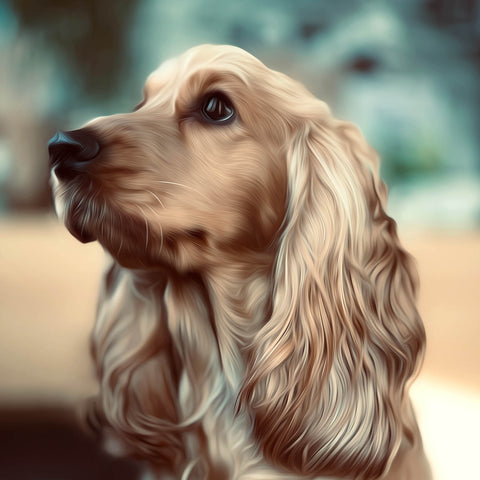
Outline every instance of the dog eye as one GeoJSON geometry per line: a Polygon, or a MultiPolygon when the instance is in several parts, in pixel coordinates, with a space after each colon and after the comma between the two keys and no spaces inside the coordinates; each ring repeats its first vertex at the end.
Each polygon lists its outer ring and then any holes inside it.
{"type": "Polygon", "coordinates": [[[229,123],[235,119],[236,113],[231,101],[222,93],[216,92],[217,93],[208,94],[204,99],[201,109],[202,117],[210,123],[221,124],[229,123]]]}

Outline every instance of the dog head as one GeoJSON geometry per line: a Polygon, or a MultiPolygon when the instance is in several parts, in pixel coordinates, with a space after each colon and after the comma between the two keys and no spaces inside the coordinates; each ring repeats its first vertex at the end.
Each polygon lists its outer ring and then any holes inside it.
{"type": "Polygon", "coordinates": [[[285,139],[290,138],[295,127],[292,123],[299,114],[295,100],[306,94],[300,85],[268,69],[251,55],[232,47],[203,46],[189,51],[177,59],[168,61],[150,76],[145,84],[143,101],[133,112],[95,119],[80,130],[59,133],[51,139],[49,146],[57,211],[73,235],[82,241],[98,240],[119,262],[128,266],[152,266],[165,263],[178,269],[205,268],[206,264],[219,260],[219,253],[238,255],[241,250],[260,251],[268,247],[278,232],[285,213],[287,183],[285,139]]]}

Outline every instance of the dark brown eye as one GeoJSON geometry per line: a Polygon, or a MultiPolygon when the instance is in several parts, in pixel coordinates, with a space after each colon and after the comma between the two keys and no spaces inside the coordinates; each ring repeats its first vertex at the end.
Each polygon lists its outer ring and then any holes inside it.
{"type": "Polygon", "coordinates": [[[204,99],[201,109],[202,116],[207,122],[215,124],[224,124],[229,123],[234,120],[236,116],[236,112],[230,100],[223,94],[219,92],[215,92],[207,95],[204,99]]]}

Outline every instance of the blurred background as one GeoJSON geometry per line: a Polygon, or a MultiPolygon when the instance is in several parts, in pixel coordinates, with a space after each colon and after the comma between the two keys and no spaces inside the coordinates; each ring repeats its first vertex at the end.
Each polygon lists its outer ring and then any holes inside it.
{"type": "Polygon", "coordinates": [[[480,4],[475,0],[335,0],[237,0],[126,0],[115,2],[104,0],[0,0],[0,480],[120,479],[138,478],[139,465],[108,457],[77,426],[78,405],[96,390],[88,355],[88,335],[93,322],[96,293],[102,266],[102,251],[97,244],[81,245],[57,222],[52,211],[46,143],[57,129],[75,129],[92,117],[131,110],[141,100],[144,77],[166,59],[200,43],[230,43],[250,51],[268,65],[304,82],[312,92],[329,103],[336,116],[356,123],[382,157],[382,174],[390,189],[389,212],[399,223],[400,235],[407,249],[416,257],[421,278],[420,305],[429,340],[424,370],[411,390],[437,480],[478,478],[477,458],[480,423],[480,135],[480,4]]]}

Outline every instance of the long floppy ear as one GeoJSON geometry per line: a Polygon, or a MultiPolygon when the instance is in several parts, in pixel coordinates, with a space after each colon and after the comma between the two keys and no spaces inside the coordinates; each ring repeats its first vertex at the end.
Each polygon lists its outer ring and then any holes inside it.
{"type": "Polygon", "coordinates": [[[118,439],[124,452],[143,459],[148,459],[161,470],[172,471],[184,460],[181,433],[177,427],[178,419],[176,400],[180,375],[172,340],[167,327],[165,308],[161,301],[166,287],[165,282],[147,288],[132,273],[113,262],[104,279],[98,306],[97,319],[93,332],[91,346],[100,384],[100,394],[92,400],[88,413],[88,421],[97,432],[118,439]]]}
{"type": "Polygon", "coordinates": [[[394,221],[385,214],[386,190],[379,178],[376,156],[353,126],[333,120],[329,115],[317,120],[312,113],[299,127],[288,150],[289,204],[274,271],[272,314],[254,341],[239,402],[252,413],[255,434],[266,456],[271,462],[303,475],[350,475],[356,478],[375,478],[388,469],[403,439],[413,442],[413,425],[401,416],[407,407],[408,380],[416,373],[422,358],[425,340],[423,327],[415,305],[416,277],[412,261],[399,244],[394,221]]]}

